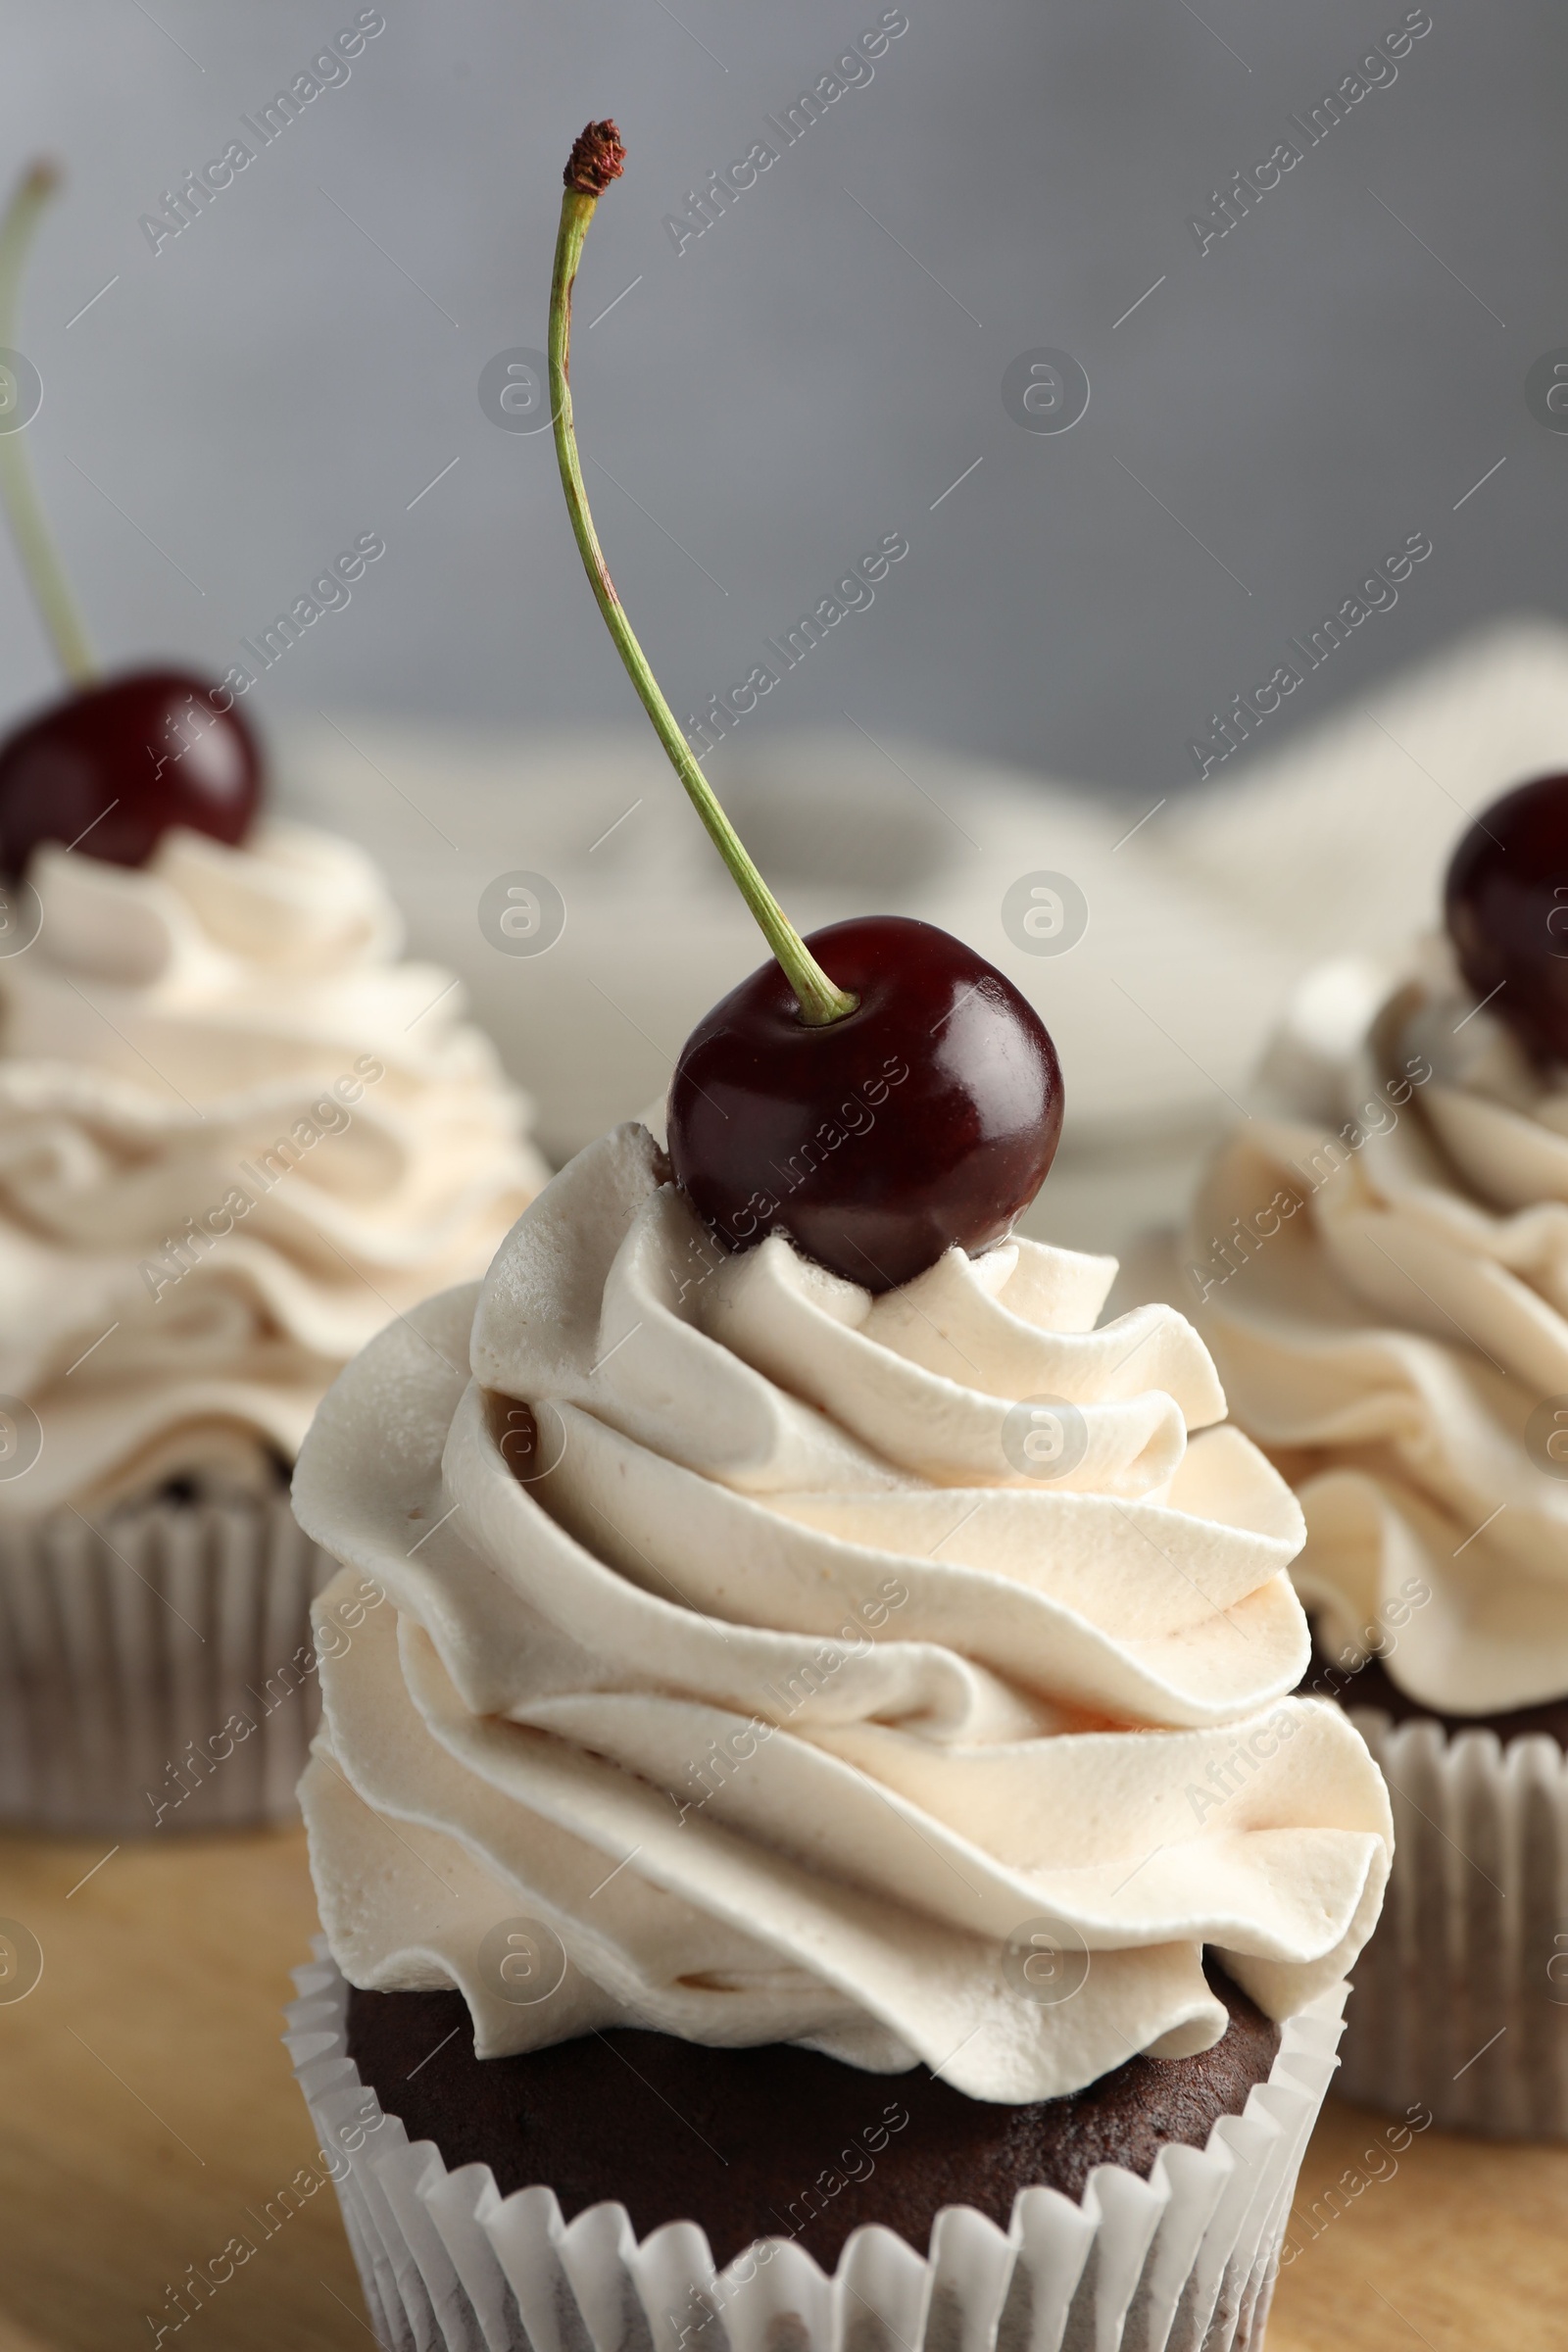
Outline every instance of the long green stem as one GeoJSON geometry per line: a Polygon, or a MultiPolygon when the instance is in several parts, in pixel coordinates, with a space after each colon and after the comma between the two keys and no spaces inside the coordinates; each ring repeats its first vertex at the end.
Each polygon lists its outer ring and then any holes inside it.
{"type": "MultiPolygon", "coordinates": [[[[56,550],[33,480],[24,426],[0,431],[0,495],[22,566],[64,671],[74,684],[85,684],[97,677],[97,666],[56,550]]],[[[20,284],[37,220],[59,181],[52,165],[35,161],[21,180],[0,222],[0,348],[13,348],[20,284]]]]}
{"type": "Polygon", "coordinates": [[[797,995],[803,1021],[814,1026],[826,1025],[852,1012],[859,1000],[838,987],[824,972],[772,895],[706,779],[666,703],[616,594],[592,520],[575,440],[569,374],[571,295],[586,234],[598,197],[568,184],[564,196],[552,282],[549,327],[549,366],[554,433],[562,479],[575,538],[596,601],[635,689],[679,778],[797,995]]]}

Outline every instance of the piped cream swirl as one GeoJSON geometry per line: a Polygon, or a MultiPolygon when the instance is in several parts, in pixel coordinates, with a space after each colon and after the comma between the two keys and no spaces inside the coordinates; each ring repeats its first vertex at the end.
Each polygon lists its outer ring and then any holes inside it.
{"type": "Polygon", "coordinates": [[[368,1575],[391,1598],[347,1641],[322,1639],[324,1728],[303,1788],[323,1923],[339,1965],[364,1986],[460,1985],[486,2056],[629,2021],[719,2045],[794,2039],[878,2072],[924,2060],[975,2097],[1019,2102],[1077,2088],[1140,2048],[1174,2055],[1209,2046],[1226,2024],[1200,1968],[1208,1943],[1271,2013],[1284,2016],[1344,1973],[1376,1919],[1391,1844],[1387,1798],[1363,1746],[1337,1709],[1288,1696],[1306,1661],[1305,1626],[1285,1571],[1302,1531],[1290,1490],[1233,1429],[1206,1350],[1182,1316],[1155,1305],[1096,1329],[1115,1264],[1021,1241],[972,1260],[958,1252],[878,1300],[771,1241],[736,1259],[713,1253],[642,1127],[629,1126],[579,1154],[517,1224],[479,1290],[456,1291],[381,1336],[333,1387],[301,1455],[294,1499],[305,1527],[346,1564],[322,1618],[368,1575]],[[548,2001],[514,2006],[481,1954],[487,1933],[517,1917],[545,1923],[565,1946],[566,1978],[548,2001]],[[1017,1961],[1043,1920],[1082,1978],[1066,1999],[1042,1999],[1017,1961]],[[1039,1397],[1075,1433],[1063,1476],[1042,1480],[1017,1439],[1039,1397]]]}
{"type": "Polygon", "coordinates": [[[1196,1309],[1243,1426],[1268,1448],[1298,1489],[1308,1530],[1295,1579],[1333,1651],[1352,1662],[1377,1649],[1396,1684],[1419,1703],[1458,1715],[1504,1711],[1568,1694],[1568,1082],[1533,1067],[1506,1029],[1464,991],[1445,948],[1433,942],[1400,973],[1331,965],[1305,985],[1272,1052],[1260,1113],[1234,1135],[1201,1187],[1185,1243],[1196,1309]]]}
{"type": "Polygon", "coordinates": [[[167,834],[145,870],[131,870],[48,847],[31,863],[43,923],[31,946],[0,961],[0,1391],[35,1414],[43,1447],[23,1476],[0,1475],[0,1520],[134,1498],[173,1475],[219,1490],[271,1482],[270,1457],[293,1458],[319,1395],[374,1330],[437,1287],[477,1273],[547,1173],[524,1139],[524,1106],[439,967],[398,960],[401,923],[371,861],[350,844],[298,826],[273,824],[237,850],[186,831],[167,834]]]}

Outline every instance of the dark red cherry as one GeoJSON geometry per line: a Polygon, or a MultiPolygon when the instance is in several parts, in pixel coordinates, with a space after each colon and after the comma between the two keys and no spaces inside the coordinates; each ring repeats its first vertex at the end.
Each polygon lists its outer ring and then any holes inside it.
{"type": "Polygon", "coordinates": [[[1568,1060],[1568,773],[1543,776],[1506,794],[1472,822],[1452,857],[1445,887],[1445,917],[1467,984],[1539,1058],[1568,1060]]]}
{"type": "Polygon", "coordinates": [[[669,1089],[668,1143],[672,1173],[726,1247],[743,1251],[776,1229],[828,1269],[878,1294],[912,1279],[956,1244],[974,1252],[1005,1236],[1050,1170],[1062,1123],[1062,1081],[1051,1036],[1015,986],[963,943],[930,924],[897,916],[864,916],[818,929],[806,943],[832,980],[860,999],[856,1011],[824,1027],[803,1024],[789,980],[771,958],[711,1009],[684,1046],[669,1089]]]}
{"type": "Polygon", "coordinates": [[[244,838],[261,794],[261,759],[256,739],[231,698],[224,710],[220,690],[179,671],[151,669],[124,674],[72,694],[43,710],[0,746],[0,871],[13,880],[22,878],[35,845],[46,840],[80,846],[85,855],[131,867],[144,864],[166,828],[181,824],[232,845],[244,838]]]}

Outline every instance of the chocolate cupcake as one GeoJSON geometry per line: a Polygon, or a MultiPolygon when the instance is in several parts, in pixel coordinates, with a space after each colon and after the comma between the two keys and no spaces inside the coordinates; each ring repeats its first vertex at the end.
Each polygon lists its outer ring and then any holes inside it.
{"type": "Polygon", "coordinates": [[[1382,1924],[1357,1968],[1340,2083],[1352,2098],[1400,2112],[1421,2101],[1442,2124],[1491,2134],[1568,2135],[1568,1081],[1479,1001],[1445,942],[1431,941],[1398,969],[1335,964],[1304,984],[1269,1055],[1254,1115],[1227,1145],[1200,1192],[1183,1247],[1192,1306],[1223,1376],[1234,1415],[1298,1489],[1308,1532],[1293,1575],[1315,1627],[1316,1654],[1304,1687],[1351,1710],[1391,1783],[1399,1852],[1382,1924]]]}
{"type": "Polygon", "coordinates": [[[294,1488],[301,1524],[345,1566],[323,1606],[368,1587],[387,1599],[322,1647],[323,1722],[302,1790],[328,1956],[302,1973],[290,2038],[384,2342],[564,2343],[634,2297],[662,2343],[673,2312],[719,2314],[732,2341],[825,2340],[832,2298],[853,2292],[908,2341],[934,2292],[967,2325],[1030,2324],[1040,2344],[1095,2339],[1140,2298],[1149,2344],[1257,2342],[1295,2167],[1331,2069],[1344,1978],[1376,1920],[1392,1840],[1383,1785],[1341,1710],[1291,1694],[1307,1665],[1308,1630],[1286,1572],[1302,1531],[1290,1491],[1224,1415],[1211,1361],[1184,1317],[1157,1305],[1095,1328],[1115,1263],[1016,1240],[972,1258],[959,1249],[876,1298],[771,1238],[740,1257],[714,1248],[644,1128],[628,1125],[578,1155],[515,1225],[481,1287],[450,1293],[381,1334],[332,1388],[303,1448],[294,1488]]]}
{"type": "Polygon", "coordinates": [[[399,960],[400,922],[371,862],[354,846],[302,827],[269,822],[240,847],[172,827],[139,869],[44,843],[27,868],[42,925],[0,968],[0,1819],[52,1829],[125,1832],[260,1820],[289,1813],[314,1721],[316,1660],[309,1607],[331,1566],[293,1523],[286,1483],[316,1403],[338,1370],[383,1323],[441,1283],[478,1272],[546,1173],[524,1138],[524,1107],[437,967],[399,960]]]}

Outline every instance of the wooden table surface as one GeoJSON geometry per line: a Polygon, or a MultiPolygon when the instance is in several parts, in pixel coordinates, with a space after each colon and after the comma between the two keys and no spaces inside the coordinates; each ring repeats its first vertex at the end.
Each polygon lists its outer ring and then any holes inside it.
{"type": "MultiPolygon", "coordinates": [[[[316,1918],[300,1831],[127,1844],[104,1858],[106,1843],[0,1838],[0,1918],[21,1922],[38,1941],[45,1965],[35,1990],[0,2009],[0,2352],[126,2352],[155,2343],[161,2322],[185,2352],[364,2352],[369,2333],[330,2186],[289,2216],[176,2336],[169,2290],[242,2230],[256,2239],[260,2214],[316,2149],[278,2036],[290,1967],[306,1957],[316,1918]]],[[[1383,2120],[1329,2101],[1308,2154],[1267,2344],[1275,2352],[1549,2352],[1568,2344],[1568,2150],[1466,2142],[1430,2131],[1396,2159],[1388,2152],[1383,2120]],[[1335,2213],[1315,2199],[1348,2175],[1362,2187],[1335,2213]]]]}

